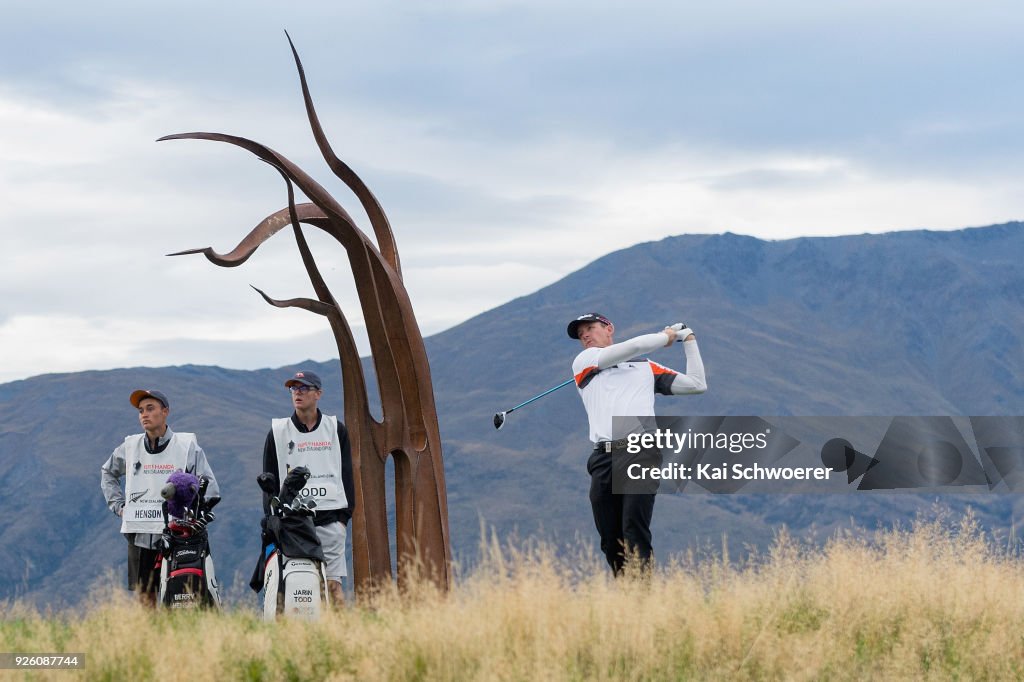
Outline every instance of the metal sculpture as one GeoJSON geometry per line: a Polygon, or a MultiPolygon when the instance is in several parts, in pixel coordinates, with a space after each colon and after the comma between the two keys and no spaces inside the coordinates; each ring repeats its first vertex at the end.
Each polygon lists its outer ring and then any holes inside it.
{"type": "Polygon", "coordinates": [[[263,219],[231,252],[221,255],[209,248],[187,250],[169,255],[204,254],[209,261],[221,267],[239,267],[265,241],[287,225],[291,225],[304,264],[317,298],[273,299],[259,289],[255,289],[271,306],[301,308],[328,318],[336,340],[343,377],[344,415],[352,445],[356,499],[352,537],[355,587],[359,594],[392,579],[385,497],[385,463],[388,456],[394,459],[398,584],[401,589],[414,572],[423,574],[444,590],[451,584],[451,558],[446,496],[440,438],[428,361],[422,337],[403,282],[398,252],[387,217],[377,199],[352,169],[334,154],[316,114],[300,58],[289,35],[288,39],[299,75],[308,119],[316,142],[326,162],[335,175],[356,194],[370,221],[378,245],[374,245],[337,201],[321,185],[286,158],[262,144],[237,136],[200,132],[169,135],[157,140],[198,139],[224,142],[246,149],[278,170],[287,184],[288,206],[263,219]],[[302,232],[301,222],[319,228],[337,239],[347,252],[369,338],[381,399],[382,421],[375,420],[370,413],[362,365],[347,319],[322,278],[302,232]],[[293,184],[298,186],[311,202],[295,205],[293,184]]]}

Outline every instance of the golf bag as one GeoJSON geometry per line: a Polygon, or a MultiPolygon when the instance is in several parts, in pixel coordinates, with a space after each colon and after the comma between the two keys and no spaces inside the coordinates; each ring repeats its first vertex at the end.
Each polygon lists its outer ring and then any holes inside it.
{"type": "Polygon", "coordinates": [[[258,592],[263,591],[263,613],[265,621],[274,621],[279,614],[315,621],[330,602],[323,551],[313,521],[316,503],[310,496],[299,497],[298,493],[303,489],[310,475],[306,467],[297,467],[289,472],[278,495],[276,477],[270,473],[263,473],[258,478],[259,485],[265,493],[265,516],[262,522],[262,550],[249,587],[258,592]]]}
{"type": "MultiPolygon", "coordinates": [[[[204,496],[209,480],[204,477],[200,482],[197,478],[194,499],[183,507],[180,503],[182,495],[178,495],[177,505],[174,496],[174,483],[169,482],[162,492],[165,500],[162,506],[165,525],[161,540],[160,582],[157,602],[158,608],[181,609],[208,608],[220,608],[220,599],[213,561],[210,550],[207,528],[208,523],[214,519],[211,509],[218,502],[219,497],[207,502],[204,496]]],[[[183,476],[177,482],[179,489],[190,484],[183,476]]],[[[171,476],[171,481],[183,475],[179,473],[171,476]]],[[[196,478],[189,473],[185,477],[196,478]]]]}

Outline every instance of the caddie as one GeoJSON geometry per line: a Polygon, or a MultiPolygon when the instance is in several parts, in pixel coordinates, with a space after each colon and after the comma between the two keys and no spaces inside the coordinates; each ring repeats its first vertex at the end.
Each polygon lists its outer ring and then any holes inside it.
{"type": "Polygon", "coordinates": [[[326,571],[332,604],[340,605],[344,603],[342,580],[347,574],[345,551],[348,523],[351,518],[355,500],[350,442],[344,423],[333,416],[323,414],[317,406],[324,392],[320,377],[312,371],[298,371],[283,384],[289,389],[294,410],[291,417],[272,420],[272,426],[266,438],[263,459],[263,470],[274,474],[282,482],[291,469],[300,466],[308,467],[311,475],[302,494],[312,495],[316,502],[314,522],[326,561],[326,571]]]}
{"type": "Polygon", "coordinates": [[[129,397],[130,404],[137,409],[143,433],[127,436],[101,467],[101,489],[110,510],[121,518],[121,531],[128,543],[128,588],[136,591],[142,604],[154,608],[159,580],[160,538],[164,528],[161,491],[170,475],[179,470],[210,479],[205,499],[210,503],[220,498],[219,487],[203,450],[198,444],[194,433],[174,432],[167,423],[170,409],[167,395],[157,390],[137,389],[129,397]],[[124,491],[120,486],[124,477],[124,491]]]}

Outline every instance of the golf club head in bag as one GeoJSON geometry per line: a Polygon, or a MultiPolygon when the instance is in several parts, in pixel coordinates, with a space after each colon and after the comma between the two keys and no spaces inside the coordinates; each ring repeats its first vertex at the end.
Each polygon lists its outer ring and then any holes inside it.
{"type": "Polygon", "coordinates": [[[293,468],[289,471],[282,485],[280,496],[282,504],[290,505],[295,498],[304,487],[311,475],[309,469],[303,466],[293,468]]]}
{"type": "Polygon", "coordinates": [[[258,485],[263,492],[274,497],[278,494],[279,485],[277,476],[270,472],[262,472],[257,478],[258,485]]]}
{"type": "Polygon", "coordinates": [[[308,494],[304,495],[300,494],[294,498],[288,508],[294,513],[298,513],[308,515],[314,515],[317,504],[314,497],[308,494]]]}
{"type": "Polygon", "coordinates": [[[160,493],[165,502],[167,513],[171,516],[187,522],[195,517],[194,511],[200,498],[205,491],[199,478],[192,473],[181,471],[171,473],[160,493]]]}

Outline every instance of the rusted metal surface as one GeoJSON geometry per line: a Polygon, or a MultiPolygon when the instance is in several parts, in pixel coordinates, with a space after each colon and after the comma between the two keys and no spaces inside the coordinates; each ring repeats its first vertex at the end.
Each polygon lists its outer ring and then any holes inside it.
{"type": "Polygon", "coordinates": [[[288,206],[263,219],[231,252],[222,255],[209,248],[184,251],[169,255],[202,254],[217,266],[234,267],[243,264],[263,242],[290,225],[317,299],[276,300],[257,290],[269,304],[279,307],[298,307],[326,317],[334,333],[341,363],[346,423],[352,445],[356,496],[352,533],[355,587],[361,593],[392,577],[385,499],[385,465],[388,455],[394,458],[398,581],[401,587],[415,571],[422,571],[443,590],[451,585],[451,557],[445,484],[440,439],[429,366],[421,334],[403,282],[397,248],[383,208],[361,179],[335,155],[317,117],[299,56],[289,38],[300,79],[310,126],[323,157],[336,176],[355,193],[370,219],[376,245],[357,227],[351,217],[326,190],[292,162],[266,146],[244,138],[216,133],[193,132],[166,136],[159,140],[198,139],[224,142],[246,149],[278,170],[287,184],[288,206]],[[369,410],[365,380],[355,343],[345,316],[322,277],[302,231],[302,224],[310,225],[332,235],[347,252],[369,338],[382,404],[382,421],[374,420],[369,410]],[[297,186],[312,202],[295,205],[293,186],[297,186]]]}

